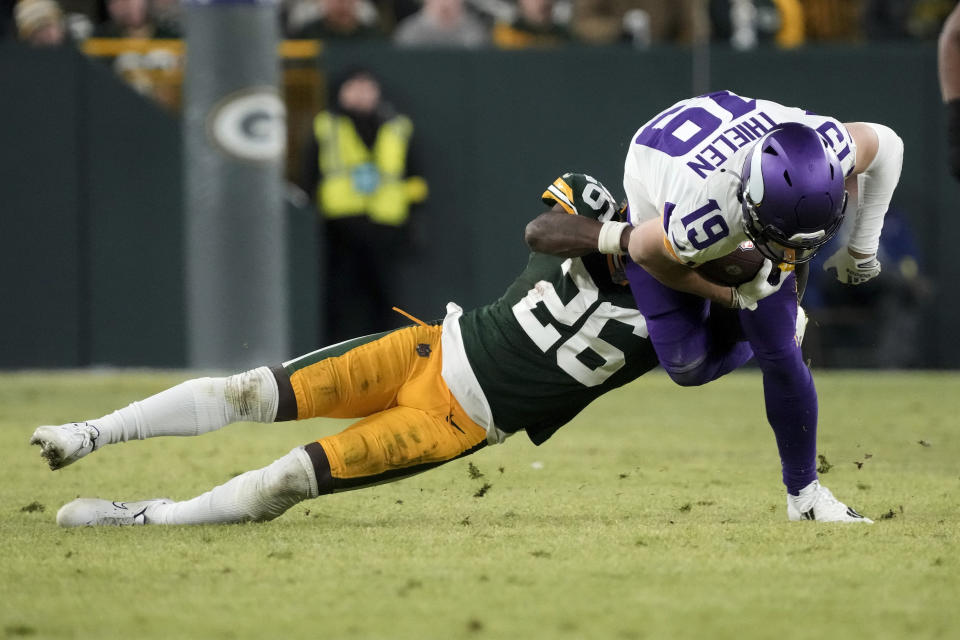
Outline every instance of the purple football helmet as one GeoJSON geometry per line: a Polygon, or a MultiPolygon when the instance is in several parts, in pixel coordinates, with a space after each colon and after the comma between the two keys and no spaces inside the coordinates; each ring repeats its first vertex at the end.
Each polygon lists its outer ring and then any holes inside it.
{"type": "Polygon", "coordinates": [[[839,160],[827,140],[815,130],[799,123],[785,123],[770,131],[757,141],[744,162],[738,193],[742,206],[746,234],[763,254],[774,262],[797,264],[809,261],[838,231],[843,220],[847,201],[843,171],[839,160]]]}

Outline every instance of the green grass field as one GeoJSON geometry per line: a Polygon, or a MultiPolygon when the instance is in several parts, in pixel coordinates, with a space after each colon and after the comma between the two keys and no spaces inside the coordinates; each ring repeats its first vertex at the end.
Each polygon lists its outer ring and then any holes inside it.
{"type": "Polygon", "coordinates": [[[178,382],[185,374],[126,373],[0,374],[0,633],[7,638],[876,638],[960,638],[960,374],[816,373],[821,404],[820,452],[832,467],[820,478],[838,497],[877,521],[874,526],[788,523],[773,436],[764,418],[759,374],[740,373],[699,389],[677,388],[659,371],[598,401],[541,448],[521,436],[410,480],[303,503],[272,523],[226,526],[58,530],[53,519],[58,506],[80,495],[119,499],[191,497],[241,471],[265,465],[295,446],[340,429],[345,423],[323,420],[291,425],[237,425],[197,438],[168,438],[109,447],[60,472],[49,472],[27,440],[35,425],[95,417],[178,382]]]}

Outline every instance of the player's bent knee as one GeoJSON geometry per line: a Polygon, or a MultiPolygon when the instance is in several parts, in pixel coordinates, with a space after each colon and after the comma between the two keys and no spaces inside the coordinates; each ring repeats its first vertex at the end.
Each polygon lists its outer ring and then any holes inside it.
{"type": "Polygon", "coordinates": [[[684,387],[699,386],[711,381],[712,376],[702,360],[695,363],[686,363],[682,364],[670,363],[663,363],[663,367],[674,382],[679,385],[684,387]]]}
{"type": "Polygon", "coordinates": [[[277,415],[279,392],[277,379],[269,367],[261,367],[224,378],[223,392],[228,411],[232,412],[234,421],[249,421],[265,423],[273,422],[277,415]]]}
{"type": "Polygon", "coordinates": [[[668,374],[673,381],[680,386],[688,387],[704,385],[711,380],[700,372],[672,372],[668,370],[668,374]]]}

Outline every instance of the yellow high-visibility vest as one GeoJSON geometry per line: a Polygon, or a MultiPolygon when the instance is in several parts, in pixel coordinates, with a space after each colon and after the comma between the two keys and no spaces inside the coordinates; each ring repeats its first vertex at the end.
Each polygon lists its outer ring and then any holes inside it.
{"type": "Polygon", "coordinates": [[[402,115],[398,115],[385,122],[378,130],[373,149],[369,149],[361,139],[349,117],[324,111],[314,119],[314,131],[319,147],[318,160],[322,178],[317,188],[317,202],[324,216],[333,219],[366,214],[372,221],[382,224],[397,226],[403,225],[407,220],[411,203],[425,199],[427,187],[421,178],[406,182],[404,177],[408,147],[413,128],[410,119],[402,115]]]}

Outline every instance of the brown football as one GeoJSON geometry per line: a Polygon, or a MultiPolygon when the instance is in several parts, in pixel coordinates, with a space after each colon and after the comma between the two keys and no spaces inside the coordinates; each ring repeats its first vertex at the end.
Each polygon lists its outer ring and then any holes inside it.
{"type": "Polygon", "coordinates": [[[727,255],[707,262],[697,267],[698,272],[709,280],[725,285],[736,286],[748,282],[753,279],[763,264],[764,257],[748,240],[739,245],[737,249],[727,255]]]}

